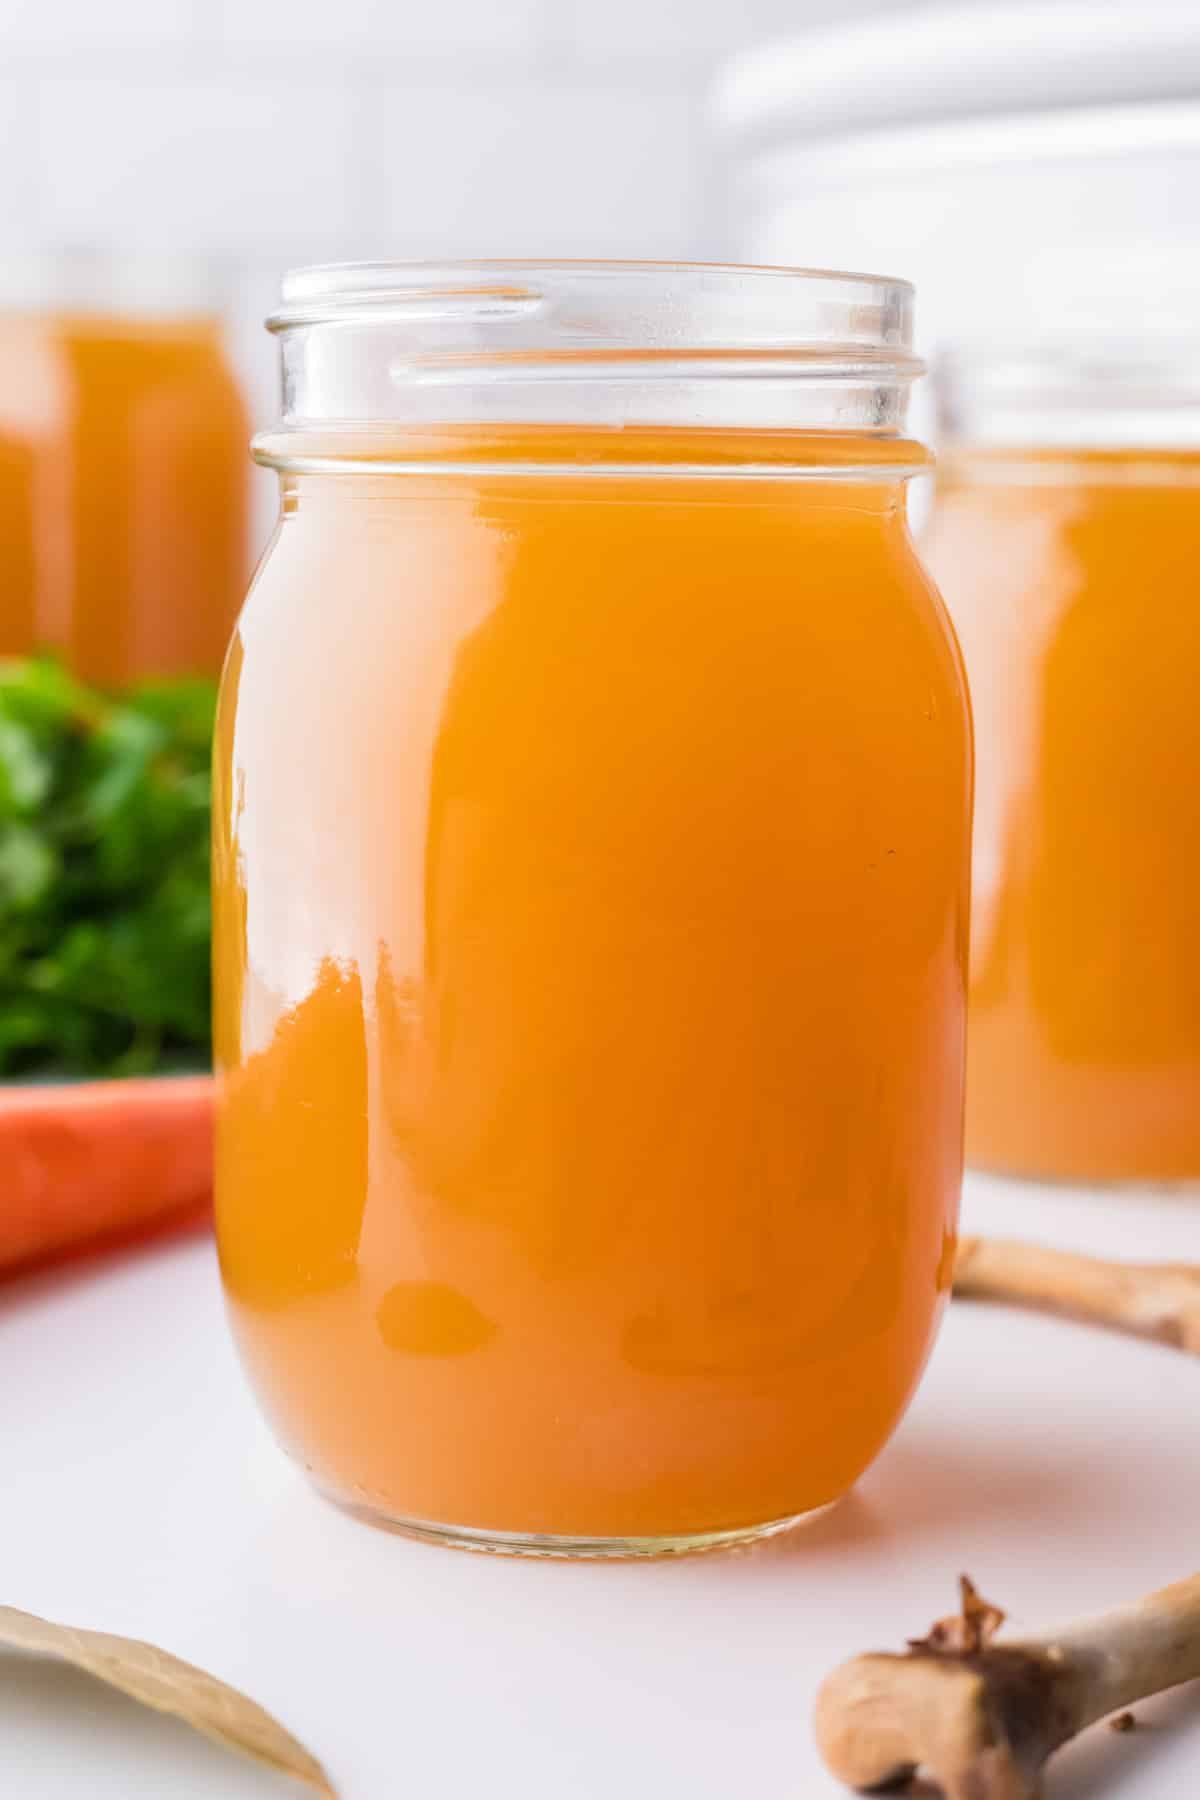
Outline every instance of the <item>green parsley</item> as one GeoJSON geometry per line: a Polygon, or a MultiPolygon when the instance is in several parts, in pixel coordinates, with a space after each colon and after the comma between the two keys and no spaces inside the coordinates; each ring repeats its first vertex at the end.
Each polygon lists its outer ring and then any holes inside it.
{"type": "Polygon", "coordinates": [[[0,660],[0,1074],[129,1074],[208,1060],[210,1040],[210,922],[209,867],[210,759],[216,684],[192,679],[146,682],[117,698],[84,687],[52,659],[0,660]]]}

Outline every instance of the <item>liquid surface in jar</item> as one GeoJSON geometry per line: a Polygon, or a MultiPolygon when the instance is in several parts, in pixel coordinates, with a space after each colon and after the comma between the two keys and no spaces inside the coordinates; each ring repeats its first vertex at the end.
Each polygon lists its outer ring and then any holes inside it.
{"type": "MultiPolygon", "coordinates": [[[[920,1373],[949,1280],[960,1171],[970,747],[961,666],[941,605],[910,550],[898,483],[675,476],[661,475],[289,476],[284,520],[240,621],[219,715],[215,833],[219,1237],[224,1278],[241,1349],[279,1434],[330,1493],[391,1517],[508,1532],[646,1538],[731,1529],[799,1513],[845,1492],[893,1430],[920,1373]]],[[[659,462],[692,462],[695,446],[665,438],[659,462]]],[[[606,454],[580,437],[581,463],[606,454]]]]}
{"type": "Polygon", "coordinates": [[[246,568],[247,500],[247,422],[237,388],[223,360],[218,328],[208,319],[159,321],[83,316],[0,315],[0,552],[6,576],[0,596],[0,655],[56,649],[84,679],[115,688],[139,677],[218,673],[241,598],[246,568]]]}
{"type": "Polygon", "coordinates": [[[993,452],[947,458],[924,550],[958,627],[971,683],[978,753],[967,1116],[967,1159],[987,1168],[1069,1180],[1200,1178],[1200,928],[1200,456],[1176,452],[993,452]]]}

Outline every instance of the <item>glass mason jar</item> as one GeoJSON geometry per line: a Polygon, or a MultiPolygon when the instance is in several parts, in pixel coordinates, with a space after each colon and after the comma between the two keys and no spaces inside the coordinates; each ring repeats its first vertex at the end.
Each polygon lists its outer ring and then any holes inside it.
{"type": "Polygon", "coordinates": [[[1138,345],[1077,336],[1074,341],[948,357],[938,385],[945,446],[925,550],[957,624],[971,681],[978,749],[967,1129],[967,1160],[991,1170],[1076,1181],[1175,1181],[1200,1177],[1200,615],[1200,388],[1193,355],[1153,338],[1138,345]]]}
{"type": "Polygon", "coordinates": [[[672,265],[514,264],[320,269],[288,278],[280,315],[285,415],[256,451],[282,478],[282,517],[237,627],[218,717],[215,819],[219,1247],[243,1359],[281,1438],[327,1494],[380,1522],[446,1541],[543,1553],[636,1554],[700,1547],[777,1529],[846,1491],[882,1447],[914,1389],[948,1288],[960,1177],[970,783],[969,718],[958,649],[905,526],[904,482],[926,459],[901,433],[913,360],[906,284],[813,273],[672,265]]]}
{"type": "Polygon", "coordinates": [[[54,649],[85,679],[115,689],[141,677],[218,674],[240,602],[247,568],[247,420],[205,274],[189,264],[89,256],[45,258],[29,271],[5,269],[0,301],[0,591],[0,656],[54,649]]]}

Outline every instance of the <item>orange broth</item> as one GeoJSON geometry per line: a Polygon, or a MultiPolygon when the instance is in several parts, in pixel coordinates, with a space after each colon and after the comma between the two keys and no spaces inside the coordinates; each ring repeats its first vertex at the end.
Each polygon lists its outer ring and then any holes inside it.
{"type": "Polygon", "coordinates": [[[1131,451],[967,453],[946,462],[925,552],[951,606],[971,678],[979,756],[967,1126],[967,1159],[986,1168],[1068,1179],[1113,1180],[1200,1178],[1200,575],[1200,454],[1131,451]]]}
{"type": "MultiPolygon", "coordinates": [[[[224,1277],[242,1353],[281,1436],[329,1493],[386,1518],[506,1532],[665,1540],[788,1518],[844,1493],[894,1429],[919,1376],[948,1287],[960,1177],[970,749],[963,677],[944,609],[914,556],[889,458],[915,447],[785,438],[530,432],[445,450],[491,464],[491,472],[288,474],[282,523],[246,605],[227,670],[218,731],[215,843],[219,1236],[224,1277]],[[631,444],[659,469],[615,473],[631,444]],[[843,481],[836,466],[875,458],[878,471],[843,481]],[[736,472],[745,459],[780,465],[754,480],[736,472]]],[[[345,456],[347,438],[307,449],[345,456]]]]}

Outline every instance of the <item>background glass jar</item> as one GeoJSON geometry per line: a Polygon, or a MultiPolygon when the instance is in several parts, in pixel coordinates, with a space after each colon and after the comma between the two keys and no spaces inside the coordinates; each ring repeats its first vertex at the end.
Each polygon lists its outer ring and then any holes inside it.
{"type": "Polygon", "coordinates": [[[244,587],[247,564],[247,417],[227,357],[210,272],[190,263],[133,256],[64,255],[6,269],[0,296],[0,549],[5,575],[0,591],[0,655],[54,649],[85,679],[114,689],[143,677],[218,674],[244,587]]]}
{"type": "Polygon", "coordinates": [[[681,266],[516,265],[337,268],[289,278],[280,317],[286,415],[257,453],[282,474],[283,516],[240,621],[220,702],[215,815],[219,1243],[232,1316],[247,1366],[282,1438],[326,1492],[378,1519],[429,1535],[515,1549],[621,1554],[692,1547],[774,1529],[847,1490],[894,1428],[921,1370],[948,1284],[960,1175],[971,746],[963,676],[945,613],[911,548],[903,483],[925,460],[901,435],[912,362],[908,288],[871,278],[681,266]]]}
{"type": "Polygon", "coordinates": [[[944,438],[933,514],[923,546],[958,627],[970,676],[978,749],[967,1129],[967,1160],[988,1169],[1072,1180],[1175,1180],[1200,1178],[1200,576],[1200,377],[1191,347],[1153,336],[1135,345],[1095,333],[1072,341],[958,354],[943,365],[938,386],[944,438]]]}

